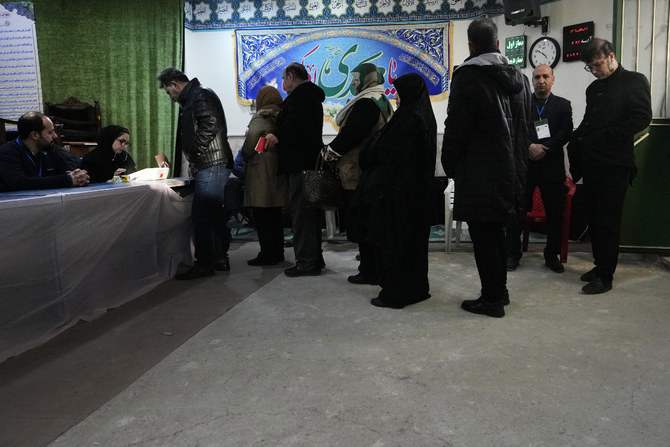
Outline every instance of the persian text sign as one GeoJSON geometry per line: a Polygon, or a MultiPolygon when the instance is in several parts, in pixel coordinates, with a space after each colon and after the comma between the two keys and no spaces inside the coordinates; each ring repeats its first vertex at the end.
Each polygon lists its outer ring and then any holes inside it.
{"type": "Polygon", "coordinates": [[[42,109],[42,99],[33,4],[29,2],[2,2],[0,6],[0,117],[15,120],[25,112],[42,109]]]}
{"type": "Polygon", "coordinates": [[[395,93],[392,83],[398,76],[408,73],[419,73],[425,80],[432,99],[442,99],[446,95],[449,79],[449,24],[438,27],[430,27],[426,25],[371,27],[312,29],[274,30],[236,31],[236,63],[238,82],[238,97],[243,103],[255,99],[258,89],[266,85],[276,86],[282,93],[282,73],[285,66],[292,62],[302,63],[307,68],[311,81],[321,87],[326,94],[325,115],[334,116],[354,94],[351,84],[352,78],[351,71],[360,63],[372,63],[378,66],[384,75],[386,94],[391,98],[395,93]]]}

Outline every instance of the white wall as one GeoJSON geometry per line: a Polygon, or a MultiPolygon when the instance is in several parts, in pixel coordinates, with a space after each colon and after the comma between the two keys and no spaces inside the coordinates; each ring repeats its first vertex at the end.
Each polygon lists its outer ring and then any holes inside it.
{"type": "MultiPolygon", "coordinates": [[[[234,40],[232,31],[185,31],[185,70],[188,77],[198,77],[202,84],[212,88],[220,96],[225,110],[230,137],[243,136],[250,118],[249,107],[238,103],[236,95],[234,40]]],[[[562,44],[562,27],[593,20],[595,24],[595,35],[611,41],[613,29],[613,0],[560,0],[542,6],[542,15],[550,17],[548,35],[562,44]]],[[[585,107],[584,93],[586,88],[595,78],[583,69],[584,64],[580,62],[560,63],[555,69],[556,81],[552,92],[572,101],[575,127],[581,122],[585,107]]],[[[529,47],[537,38],[541,37],[541,29],[530,26],[506,26],[502,15],[493,18],[498,26],[499,32],[499,40],[504,48],[505,38],[526,33],[529,47]]],[[[468,56],[467,41],[467,27],[471,21],[454,21],[452,64],[458,65],[468,56]]],[[[443,123],[446,117],[447,100],[433,103],[439,132],[443,131],[443,123]]],[[[336,130],[328,123],[324,123],[324,135],[334,135],[336,130]]],[[[530,79],[532,72],[532,67],[528,66],[524,71],[530,79]]],[[[235,147],[237,138],[231,138],[231,143],[235,147]]]]}

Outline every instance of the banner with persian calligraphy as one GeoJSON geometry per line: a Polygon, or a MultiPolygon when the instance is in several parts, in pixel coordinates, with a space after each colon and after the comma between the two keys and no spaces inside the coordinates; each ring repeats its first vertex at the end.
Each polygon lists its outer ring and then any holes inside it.
{"type": "Polygon", "coordinates": [[[326,95],[323,114],[333,117],[355,94],[351,85],[352,78],[351,71],[360,63],[373,63],[379,67],[384,76],[387,96],[391,97],[396,93],[392,83],[398,76],[408,73],[417,73],[424,77],[432,100],[439,100],[445,98],[449,82],[449,46],[450,24],[438,27],[431,27],[425,25],[372,27],[358,26],[354,29],[346,27],[319,29],[267,30],[239,30],[235,32],[238,99],[243,103],[249,104],[256,96],[259,89],[266,85],[272,85],[285,94],[282,87],[282,73],[285,66],[292,62],[298,62],[305,65],[312,81],[323,89],[326,95]]]}
{"type": "Polygon", "coordinates": [[[0,117],[15,120],[27,111],[42,110],[42,96],[35,24],[34,7],[31,2],[0,2],[0,117]]]}
{"type": "MultiPolygon", "coordinates": [[[[503,14],[503,0],[185,0],[184,15],[185,28],[193,30],[232,29],[259,27],[283,27],[352,24],[365,24],[463,20],[485,15],[492,16],[503,14]]],[[[541,0],[542,4],[558,0],[541,0]]]]}

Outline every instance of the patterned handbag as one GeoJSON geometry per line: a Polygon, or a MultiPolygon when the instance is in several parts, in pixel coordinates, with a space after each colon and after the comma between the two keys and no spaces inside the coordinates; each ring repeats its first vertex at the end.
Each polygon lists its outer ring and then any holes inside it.
{"type": "Polygon", "coordinates": [[[342,184],[338,175],[336,166],[324,162],[323,157],[319,154],[314,170],[304,170],[301,172],[303,184],[303,192],[308,208],[327,210],[334,210],[339,208],[341,203],[342,184]]]}

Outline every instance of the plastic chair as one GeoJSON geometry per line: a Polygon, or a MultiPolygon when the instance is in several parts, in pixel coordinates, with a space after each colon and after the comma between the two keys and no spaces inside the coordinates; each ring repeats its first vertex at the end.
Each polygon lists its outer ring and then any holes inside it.
{"type": "MultiPolygon", "coordinates": [[[[450,252],[452,247],[451,234],[453,223],[453,214],[454,192],[455,185],[453,179],[449,179],[446,189],[444,190],[445,202],[445,252],[450,252]]],[[[456,221],[456,231],[455,235],[456,247],[460,246],[460,241],[462,229],[462,221],[456,221]]]]}
{"type": "MultiPolygon", "coordinates": [[[[567,176],[565,183],[568,189],[565,199],[563,214],[563,221],[561,239],[561,250],[559,259],[561,263],[566,263],[568,254],[572,200],[575,192],[576,188],[572,180],[567,176]]],[[[540,190],[536,187],[533,193],[533,207],[526,215],[524,220],[523,237],[523,243],[522,248],[523,252],[527,252],[528,248],[530,228],[532,224],[546,222],[546,213],[542,202],[540,190]]]]}

